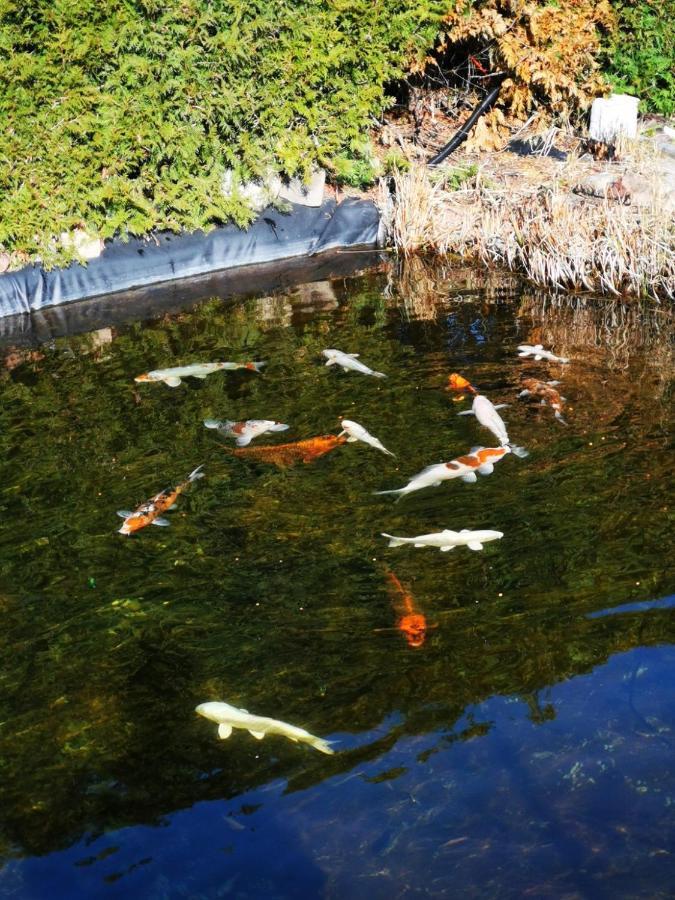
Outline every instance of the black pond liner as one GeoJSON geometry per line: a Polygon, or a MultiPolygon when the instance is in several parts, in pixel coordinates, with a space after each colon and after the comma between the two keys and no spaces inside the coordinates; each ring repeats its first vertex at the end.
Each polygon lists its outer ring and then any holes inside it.
{"type": "Polygon", "coordinates": [[[348,274],[376,261],[379,255],[341,252],[377,248],[380,235],[380,216],[374,203],[352,198],[338,204],[332,199],[317,207],[293,205],[288,213],[269,207],[245,231],[232,224],[204,233],[179,234],[163,233],[150,238],[108,242],[101,256],[85,265],[75,263],[65,268],[47,271],[36,265],[0,276],[0,341],[27,346],[64,334],[89,330],[177,310],[198,299],[280,289],[291,284],[348,274]]]}

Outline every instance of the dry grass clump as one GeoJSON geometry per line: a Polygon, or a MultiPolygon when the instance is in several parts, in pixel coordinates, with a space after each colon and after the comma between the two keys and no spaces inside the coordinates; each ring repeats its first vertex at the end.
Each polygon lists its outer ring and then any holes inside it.
{"type": "Polygon", "coordinates": [[[419,252],[454,253],[521,272],[537,284],[547,287],[663,299],[675,298],[675,223],[671,214],[660,206],[656,196],[651,207],[637,209],[609,201],[589,200],[555,187],[520,189],[481,182],[480,177],[462,191],[446,191],[442,182],[434,184],[426,170],[414,166],[409,172],[395,176],[396,197],[388,212],[390,237],[399,251],[407,255],[419,252]]]}

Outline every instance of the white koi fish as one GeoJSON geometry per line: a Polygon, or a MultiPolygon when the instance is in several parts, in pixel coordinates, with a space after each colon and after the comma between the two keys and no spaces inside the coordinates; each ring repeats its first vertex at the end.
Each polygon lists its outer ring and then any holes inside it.
{"type": "Polygon", "coordinates": [[[358,361],[359,354],[348,354],[336,349],[327,349],[322,351],[323,356],[327,358],[326,366],[338,365],[342,367],[345,372],[350,370],[373,376],[379,378],[386,378],[385,374],[380,372],[374,371],[364,364],[358,361]]]}
{"type": "Polygon", "coordinates": [[[334,751],[326,740],[315,736],[303,729],[275,719],[250,714],[247,710],[237,708],[224,702],[206,702],[197,706],[195,710],[198,714],[218,724],[218,737],[226,740],[231,734],[234,728],[244,729],[257,739],[261,740],[268,734],[279,734],[294,742],[305,743],[326,754],[333,754],[334,751]]]}
{"type": "Polygon", "coordinates": [[[240,422],[230,421],[220,421],[212,419],[208,419],[203,421],[205,428],[216,429],[224,434],[235,438],[238,447],[247,446],[254,438],[267,433],[284,431],[288,429],[289,425],[272,420],[248,420],[240,422]]]}
{"type": "Polygon", "coordinates": [[[389,547],[397,547],[410,544],[417,548],[426,547],[437,547],[442,552],[447,552],[457,546],[466,546],[470,549],[476,551],[483,549],[484,543],[503,538],[503,532],[491,530],[480,530],[472,531],[467,529],[457,532],[446,529],[442,532],[422,535],[409,538],[392,536],[386,533],[381,533],[384,537],[389,539],[389,547]]]}
{"type": "Polygon", "coordinates": [[[259,372],[266,362],[249,362],[245,363],[223,362],[212,362],[154,370],[135,377],[135,382],[163,382],[172,388],[180,385],[183,378],[192,377],[204,379],[215,371],[244,369],[259,372]]]}
{"type": "Polygon", "coordinates": [[[370,434],[363,426],[353,421],[346,419],[342,419],[341,424],[343,429],[338,436],[347,435],[347,442],[354,442],[361,441],[373,447],[390,456],[396,456],[392,452],[385,448],[381,442],[370,434]]]}
{"type": "Polygon", "coordinates": [[[564,364],[568,364],[571,359],[556,356],[552,352],[545,350],[541,344],[535,345],[519,345],[517,349],[521,352],[517,353],[519,357],[528,357],[533,356],[536,361],[543,359],[553,362],[564,364]]]}
{"type": "Polygon", "coordinates": [[[478,421],[495,435],[502,446],[508,446],[514,454],[522,458],[529,455],[528,451],[511,443],[503,420],[497,412],[497,408],[501,408],[507,404],[494,405],[485,395],[477,394],[473,400],[472,409],[458,413],[458,415],[475,415],[478,421]]]}

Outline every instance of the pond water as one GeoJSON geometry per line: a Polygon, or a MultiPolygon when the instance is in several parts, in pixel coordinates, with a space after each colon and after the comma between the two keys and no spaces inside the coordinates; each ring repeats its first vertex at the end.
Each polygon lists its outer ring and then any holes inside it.
{"type": "Polygon", "coordinates": [[[298,287],[280,295],[198,303],[182,313],[56,340],[33,350],[5,349],[0,388],[0,653],[0,896],[22,898],[118,898],[671,897],[675,878],[675,611],[672,488],[673,321],[666,309],[539,294],[510,279],[416,263],[399,275],[388,272],[298,287]],[[419,469],[496,443],[445,387],[451,372],[459,372],[499,404],[513,441],[529,449],[527,459],[509,455],[474,485],[452,480],[396,501],[373,492],[402,486],[419,469]],[[278,419],[290,429],[255,439],[252,448],[339,433],[341,415],[361,423],[397,456],[391,458],[362,443],[344,443],[311,462],[279,467],[271,459],[232,454],[233,442],[202,426],[203,419],[278,419]],[[221,742],[215,724],[194,714],[197,703],[219,700],[292,723],[334,742],[332,757],[273,734],[259,741],[240,729],[221,742]],[[180,497],[169,528],[150,527],[124,538],[115,510],[133,508],[202,464],[206,475],[180,497]],[[133,382],[139,372],[198,361],[266,359],[265,373],[219,372],[177,387],[133,382]],[[444,530],[496,528],[505,535],[479,551],[390,548],[380,532],[409,536],[444,530]],[[557,423],[551,410],[516,399],[522,377],[562,380],[568,426],[557,423]],[[386,380],[326,367],[320,351],[332,347],[356,354],[386,380]],[[517,344],[539,342],[573,361],[567,366],[518,358],[517,344]],[[400,620],[409,612],[426,617],[426,633],[406,635],[400,620]]]}

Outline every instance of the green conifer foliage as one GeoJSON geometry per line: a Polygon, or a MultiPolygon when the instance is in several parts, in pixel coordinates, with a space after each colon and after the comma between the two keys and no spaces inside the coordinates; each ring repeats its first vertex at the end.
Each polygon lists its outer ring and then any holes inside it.
{"type": "Polygon", "coordinates": [[[244,180],[265,174],[270,168],[292,175],[306,175],[316,163],[330,167],[334,159],[355,154],[372,119],[386,106],[385,84],[398,77],[432,47],[450,0],[119,0],[0,0],[0,243],[19,260],[39,257],[48,265],[66,260],[69,254],[58,241],[59,233],[79,228],[101,237],[147,234],[156,229],[197,229],[232,219],[244,225],[252,215],[240,197],[223,197],[220,180],[229,168],[244,180]]]}

